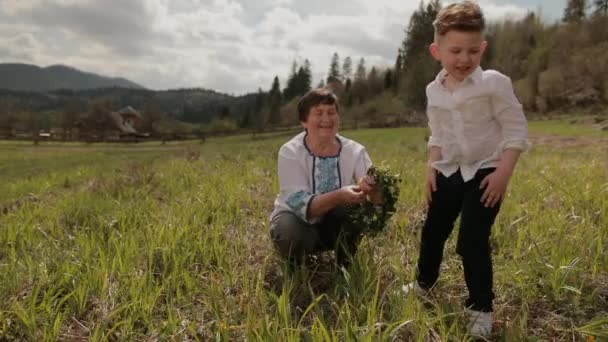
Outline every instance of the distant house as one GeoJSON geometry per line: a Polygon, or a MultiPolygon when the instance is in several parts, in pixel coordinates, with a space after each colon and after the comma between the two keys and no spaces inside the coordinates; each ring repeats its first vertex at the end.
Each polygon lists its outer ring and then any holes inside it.
{"type": "Polygon", "coordinates": [[[135,127],[137,123],[141,121],[142,119],[141,113],[130,106],[127,106],[117,111],[111,112],[110,115],[117,128],[121,134],[137,134],[137,131],[135,127]]]}

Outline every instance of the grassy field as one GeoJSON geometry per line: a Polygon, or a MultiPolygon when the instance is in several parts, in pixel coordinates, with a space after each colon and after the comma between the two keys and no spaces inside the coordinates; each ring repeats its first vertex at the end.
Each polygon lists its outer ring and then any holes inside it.
{"type": "MultiPolygon", "coordinates": [[[[454,238],[448,243],[439,284],[427,302],[401,296],[401,286],[413,279],[418,250],[419,234],[425,210],[422,187],[425,164],[425,130],[416,128],[349,131],[342,133],[366,145],[375,164],[387,164],[404,178],[398,210],[385,234],[364,241],[348,275],[334,270],[330,254],[319,256],[316,267],[287,277],[269,242],[267,218],[277,191],[276,152],[289,135],[262,136],[255,140],[248,136],[208,139],[206,143],[193,142],[162,145],[154,143],[139,145],[40,145],[6,142],[0,144],[0,340],[134,340],[387,341],[459,341],[467,339],[463,303],[466,296],[461,263],[454,250],[454,238]]],[[[562,121],[531,123],[537,145],[520,162],[493,232],[496,304],[494,341],[587,341],[608,339],[608,133],[562,121]]]]}

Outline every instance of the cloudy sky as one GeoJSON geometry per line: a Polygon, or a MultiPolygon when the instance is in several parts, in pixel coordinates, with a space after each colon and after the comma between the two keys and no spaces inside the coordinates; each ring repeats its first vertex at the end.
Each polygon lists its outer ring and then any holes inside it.
{"type": "MultiPolygon", "coordinates": [[[[418,6],[419,0],[55,0],[0,0],[0,62],[20,62],[43,66],[63,64],[108,76],[125,77],[153,90],[182,87],[202,87],[235,94],[269,88],[274,74],[284,81],[294,60],[302,62],[305,57],[311,61],[315,84],[326,74],[333,51],[342,57],[351,56],[355,62],[364,57],[368,65],[387,66],[393,63],[410,16],[418,6]]],[[[529,10],[539,10],[547,21],[558,20],[567,0],[478,0],[490,20],[507,17],[518,18],[529,10]]]]}

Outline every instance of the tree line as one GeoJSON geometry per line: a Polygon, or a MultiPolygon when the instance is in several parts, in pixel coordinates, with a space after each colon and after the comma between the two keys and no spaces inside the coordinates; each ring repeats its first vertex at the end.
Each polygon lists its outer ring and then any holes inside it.
{"type": "MultiPolygon", "coordinates": [[[[518,97],[528,112],[541,114],[559,110],[570,111],[589,106],[601,106],[608,101],[608,6],[608,0],[568,0],[561,21],[549,23],[543,21],[537,13],[530,12],[520,19],[489,23],[485,35],[489,45],[482,61],[482,68],[501,71],[511,77],[518,97]]],[[[368,69],[364,58],[360,58],[354,68],[351,55],[341,59],[337,51],[332,55],[326,77],[318,82],[317,87],[329,87],[337,93],[341,100],[343,118],[354,122],[375,123],[392,119],[398,123],[402,123],[399,117],[408,119],[421,117],[426,107],[425,87],[440,71],[440,64],[428,56],[428,45],[433,41],[434,35],[432,24],[443,3],[439,0],[421,1],[418,8],[411,16],[403,39],[399,45],[393,66],[381,69],[374,66],[368,69]]],[[[305,67],[298,69],[296,62],[287,80],[287,87],[281,91],[279,75],[275,76],[269,92],[259,90],[257,112],[250,114],[256,118],[245,123],[259,126],[292,125],[297,124],[294,99],[310,90],[310,64],[306,60],[305,67]],[[302,78],[297,77],[300,71],[307,75],[302,78]]]]}
{"type": "MultiPolygon", "coordinates": [[[[66,91],[53,93],[50,98],[66,98],[59,110],[38,111],[33,109],[17,115],[27,104],[11,100],[11,96],[0,96],[0,132],[15,129],[35,131],[45,127],[63,127],[64,131],[102,131],[112,124],[104,113],[129,103],[141,110],[144,119],[139,129],[154,134],[179,131],[198,132],[227,132],[245,129],[258,132],[280,126],[294,126],[298,124],[296,109],[298,98],[313,87],[330,87],[340,98],[342,120],[354,126],[389,126],[423,122],[426,103],[425,88],[440,69],[440,65],[428,55],[428,46],[433,40],[433,20],[443,4],[440,0],[422,1],[409,19],[402,41],[396,45],[396,58],[390,67],[368,66],[364,57],[342,56],[336,51],[330,56],[326,76],[313,85],[312,66],[308,59],[294,61],[284,82],[275,74],[268,89],[236,97],[202,89],[188,89],[157,92],[142,90],[121,90],[93,91],[85,94],[66,91]]],[[[530,12],[518,20],[511,19],[489,23],[484,36],[489,43],[481,67],[495,69],[511,77],[517,95],[528,113],[550,113],[554,111],[577,111],[581,108],[605,108],[608,96],[608,0],[568,0],[561,19],[554,22],[544,22],[536,12],[530,12]]],[[[48,106],[45,95],[32,95],[32,99],[48,106]]]]}

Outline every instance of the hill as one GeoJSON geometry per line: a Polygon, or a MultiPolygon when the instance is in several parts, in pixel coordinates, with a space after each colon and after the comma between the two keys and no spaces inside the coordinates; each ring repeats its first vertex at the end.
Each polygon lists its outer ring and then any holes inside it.
{"type": "Polygon", "coordinates": [[[0,75],[4,75],[0,80],[0,89],[19,91],[43,92],[60,89],[82,90],[91,89],[112,87],[131,88],[141,89],[143,87],[129,80],[122,78],[113,78],[82,71],[72,67],[61,65],[55,65],[42,68],[35,65],[16,63],[4,63],[0,65],[0,75]]]}

